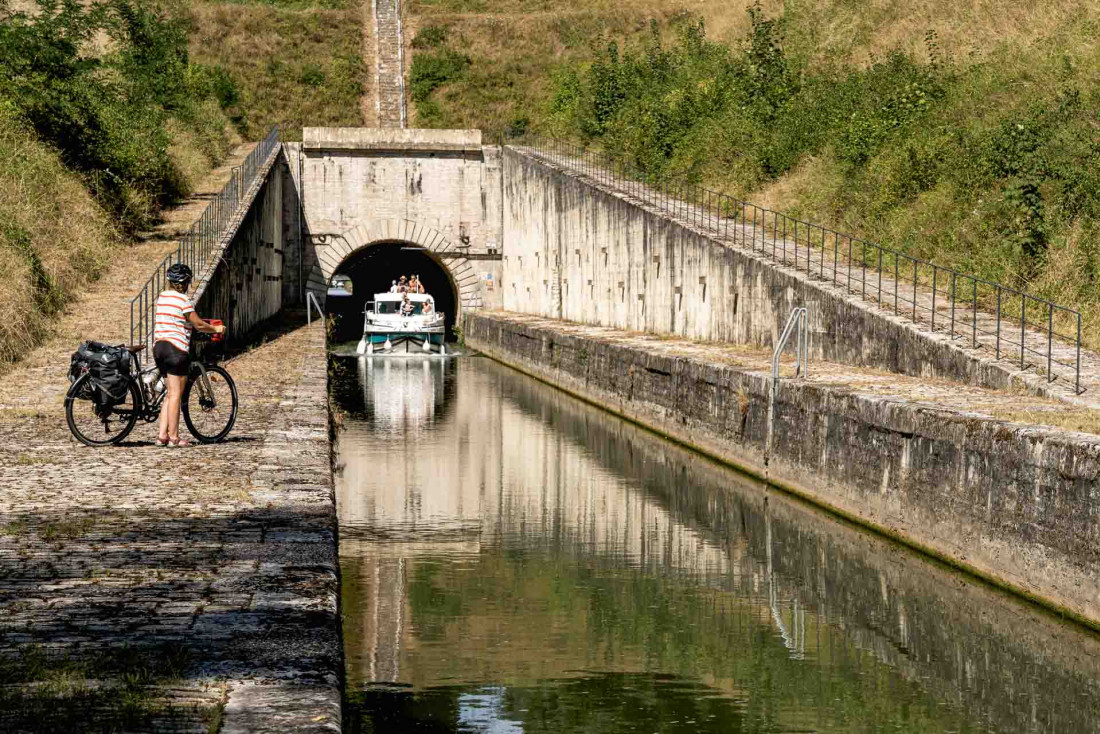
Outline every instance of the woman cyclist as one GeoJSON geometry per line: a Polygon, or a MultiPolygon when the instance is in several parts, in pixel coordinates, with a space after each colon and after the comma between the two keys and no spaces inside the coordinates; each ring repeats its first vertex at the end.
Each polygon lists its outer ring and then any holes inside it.
{"type": "Polygon", "coordinates": [[[212,325],[199,318],[187,293],[193,277],[191,269],[182,263],[176,263],[167,270],[168,288],[161,293],[156,302],[154,329],[154,360],[167,386],[167,396],[160,412],[158,437],[156,442],[158,446],[184,447],[192,445],[188,440],[179,438],[179,424],[182,395],[190,369],[189,347],[192,328],[205,333],[218,334],[224,333],[225,325],[212,325]]]}

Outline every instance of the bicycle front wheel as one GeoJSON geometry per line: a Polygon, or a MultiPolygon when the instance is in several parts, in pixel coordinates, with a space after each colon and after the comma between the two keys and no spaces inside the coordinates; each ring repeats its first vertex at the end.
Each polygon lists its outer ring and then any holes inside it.
{"type": "Polygon", "coordinates": [[[238,393],[234,382],[226,370],[219,366],[206,367],[207,381],[203,380],[200,372],[196,371],[187,382],[182,399],[182,410],[185,423],[192,434],[200,443],[213,443],[221,441],[233,429],[238,411],[238,393]]]}
{"type": "Polygon", "coordinates": [[[125,399],[121,402],[108,407],[101,406],[96,399],[96,390],[92,383],[90,374],[85,374],[74,382],[66,395],[65,402],[66,419],[70,430],[74,437],[83,444],[95,447],[116,444],[125,439],[134,428],[141,403],[136,383],[131,378],[125,399]]]}

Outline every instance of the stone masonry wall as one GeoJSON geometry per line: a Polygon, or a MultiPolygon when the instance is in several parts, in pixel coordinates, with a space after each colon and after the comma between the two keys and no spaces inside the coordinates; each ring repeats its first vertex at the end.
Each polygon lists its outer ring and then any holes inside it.
{"type": "Polygon", "coordinates": [[[765,374],[723,364],[663,355],[658,342],[645,350],[609,339],[579,337],[544,320],[481,312],[467,315],[464,336],[471,347],[648,427],[757,474],[794,493],[1085,622],[1100,627],[1100,521],[1096,507],[1100,492],[1100,447],[1085,436],[979,418],[965,412],[919,408],[901,400],[870,396],[829,385],[783,381],[774,408],[771,449],[767,447],[771,379],[765,374]]]}
{"type": "Polygon", "coordinates": [[[923,334],[900,318],[858,300],[822,288],[788,268],[717,243],[662,214],[601,189],[508,147],[503,152],[504,212],[503,306],[506,310],[630,330],[769,347],[773,344],[793,308],[806,305],[809,311],[812,358],[919,376],[938,376],[993,388],[1009,387],[1011,376],[1005,369],[956,347],[944,336],[923,334]]]}
{"type": "Polygon", "coordinates": [[[212,273],[198,287],[195,294],[196,308],[201,317],[221,319],[226,323],[230,337],[244,337],[283,308],[283,281],[286,247],[283,222],[284,208],[283,194],[286,160],[280,153],[267,172],[261,172],[263,182],[212,273]]]}
{"type": "Polygon", "coordinates": [[[697,544],[676,546],[684,559],[715,545],[729,549],[730,566],[723,579],[749,597],[759,596],[765,584],[774,584],[775,599],[816,610],[871,655],[948,699],[962,701],[994,731],[1016,731],[1022,721],[1031,721],[1039,731],[1089,731],[1100,716],[1100,636],[1086,635],[1039,610],[1011,602],[984,584],[966,582],[940,564],[930,564],[916,554],[903,552],[893,543],[838,522],[825,521],[813,507],[727,469],[693,451],[674,446],[649,431],[586,406],[557,390],[510,371],[506,372],[508,403],[552,429],[549,434],[584,446],[585,457],[624,480],[641,495],[701,535],[697,544]],[[1043,681],[1043,685],[1019,686],[1024,680],[1043,681]],[[976,695],[959,696],[960,689],[976,695]]]}

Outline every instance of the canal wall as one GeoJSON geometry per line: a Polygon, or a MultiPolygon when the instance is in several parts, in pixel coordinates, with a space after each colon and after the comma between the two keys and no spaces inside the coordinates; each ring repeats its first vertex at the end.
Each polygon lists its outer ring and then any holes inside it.
{"type": "MultiPolygon", "coordinates": [[[[558,437],[564,436],[592,467],[591,471],[621,477],[633,497],[646,497],[643,521],[627,525],[638,536],[653,573],[668,574],[686,570],[694,581],[706,579],[745,598],[771,598],[771,616],[785,621],[792,638],[783,640],[793,655],[821,656],[836,649],[822,642],[830,626],[839,628],[861,649],[947,701],[967,706],[993,731],[1094,732],[1100,719],[1100,639],[1037,609],[876,536],[830,518],[816,508],[694,452],[667,442],[652,432],[581,403],[560,391],[500,366],[502,393],[536,425],[522,425],[526,460],[536,472],[548,466],[547,491],[557,501],[544,515],[563,525],[560,517],[588,530],[612,523],[617,505],[595,501],[577,518],[564,513],[560,495],[587,495],[588,483],[563,481],[558,495],[552,471],[567,462],[558,437]],[[719,564],[708,549],[721,548],[728,565],[719,564]],[[802,635],[795,635],[797,609],[804,612],[802,635]]],[[[469,422],[483,425],[481,415],[469,422]]]]}
{"type": "Polygon", "coordinates": [[[1100,449],[1094,437],[1008,423],[959,410],[932,409],[905,401],[812,382],[784,381],[772,405],[771,379],[764,373],[712,360],[671,355],[654,339],[643,348],[576,327],[518,315],[482,312],[467,315],[464,334],[471,347],[627,418],[759,476],[777,486],[1094,627],[1100,627],[1100,551],[1096,510],[1100,449]]]}
{"type": "Polygon", "coordinates": [[[737,249],[618,192],[610,190],[507,146],[502,153],[504,196],[503,308],[510,311],[635,331],[771,347],[794,307],[809,307],[811,358],[917,376],[940,377],[997,389],[1009,387],[1017,377],[1006,365],[965,350],[945,335],[922,332],[910,322],[844,291],[752,253],[737,249]]]}

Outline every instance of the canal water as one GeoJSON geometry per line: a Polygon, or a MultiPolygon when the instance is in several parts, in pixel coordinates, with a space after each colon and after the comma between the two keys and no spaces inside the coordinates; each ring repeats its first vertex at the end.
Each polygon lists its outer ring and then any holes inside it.
{"type": "Polygon", "coordinates": [[[1100,732],[1100,646],[1097,636],[957,574],[483,357],[366,358],[332,358],[332,398],[338,414],[336,472],[348,706],[346,732],[609,732],[1100,732]]]}

